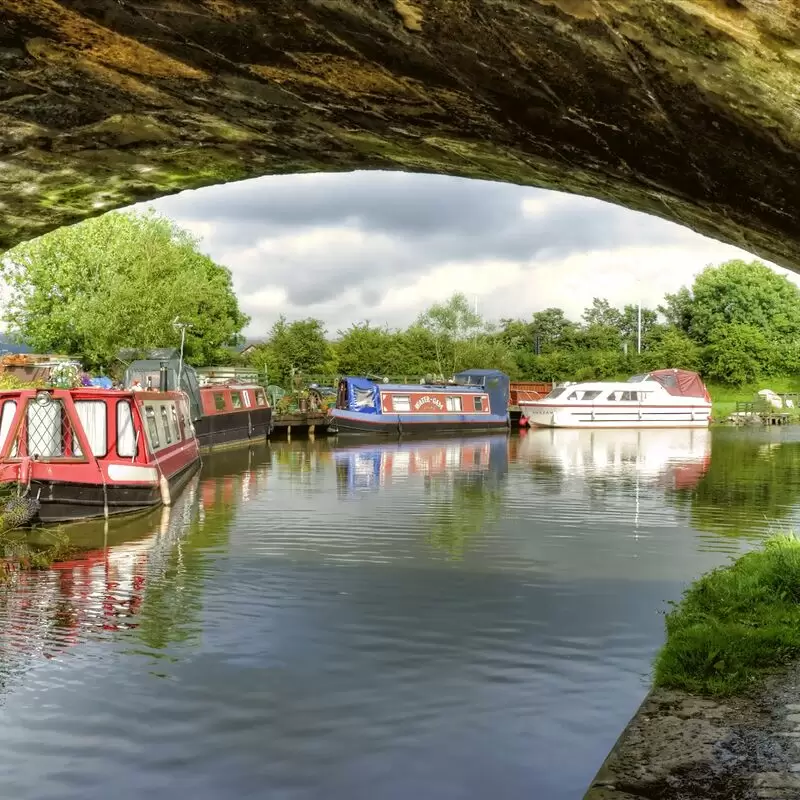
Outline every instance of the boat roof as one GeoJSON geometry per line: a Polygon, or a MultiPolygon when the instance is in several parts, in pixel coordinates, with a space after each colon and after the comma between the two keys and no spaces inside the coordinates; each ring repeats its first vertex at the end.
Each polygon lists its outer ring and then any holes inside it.
{"type": "Polygon", "coordinates": [[[571,392],[575,390],[585,391],[588,390],[612,391],[616,390],[629,391],[636,391],[643,387],[648,391],[659,389],[665,391],[663,386],[658,382],[649,378],[643,381],[632,382],[626,381],[610,381],[606,382],[600,381],[570,383],[568,386],[554,386],[552,390],[562,389],[566,392],[571,392]]]}
{"type": "Polygon", "coordinates": [[[386,390],[412,392],[418,393],[423,392],[464,393],[477,393],[486,394],[486,389],[482,386],[474,385],[452,384],[393,384],[375,383],[380,390],[386,390]]]}

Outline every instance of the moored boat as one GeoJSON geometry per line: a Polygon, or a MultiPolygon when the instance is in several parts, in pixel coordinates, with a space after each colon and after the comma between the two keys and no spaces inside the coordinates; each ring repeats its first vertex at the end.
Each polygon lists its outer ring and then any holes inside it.
{"type": "Polygon", "coordinates": [[[136,383],[142,387],[155,386],[168,389],[179,388],[188,398],[190,414],[201,450],[210,450],[220,447],[265,441],[272,429],[272,412],[264,388],[254,383],[241,383],[233,381],[200,385],[195,370],[190,366],[181,362],[174,351],[155,351],[152,358],[134,361],[127,368],[124,379],[125,388],[133,388],[136,383]]]}
{"type": "Polygon", "coordinates": [[[339,434],[362,433],[395,436],[414,434],[446,434],[470,431],[487,431],[507,428],[509,424],[509,379],[504,373],[494,370],[476,370],[459,372],[452,382],[437,384],[397,384],[379,383],[360,377],[343,377],[339,382],[336,405],[329,410],[330,432],[339,434]]]}
{"type": "Polygon", "coordinates": [[[169,503],[200,466],[199,449],[185,394],[165,391],[130,391],[84,387],[69,389],[53,388],[0,391],[0,485],[15,487],[20,495],[30,499],[30,522],[63,522],[144,510],[169,503]]]}
{"type": "Polygon", "coordinates": [[[711,398],[699,375],[688,370],[667,369],[634,376],[626,382],[585,382],[556,387],[542,400],[520,401],[519,405],[530,426],[565,428],[675,428],[708,427],[711,414],[711,398]]]}

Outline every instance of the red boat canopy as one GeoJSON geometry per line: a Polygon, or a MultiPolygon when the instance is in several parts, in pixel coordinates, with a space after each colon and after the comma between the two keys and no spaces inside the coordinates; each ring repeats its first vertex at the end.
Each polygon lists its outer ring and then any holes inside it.
{"type": "Polygon", "coordinates": [[[701,378],[697,373],[689,371],[676,369],[665,369],[649,373],[649,377],[659,383],[673,396],[694,397],[703,398],[710,403],[711,399],[701,378]]]}

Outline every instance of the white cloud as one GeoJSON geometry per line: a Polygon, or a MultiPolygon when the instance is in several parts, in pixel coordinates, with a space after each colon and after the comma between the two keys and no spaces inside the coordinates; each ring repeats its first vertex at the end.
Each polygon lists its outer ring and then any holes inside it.
{"type": "Polygon", "coordinates": [[[663,220],[590,199],[556,192],[442,177],[384,173],[353,173],[330,175],[281,176],[187,192],[157,201],[153,205],[202,238],[202,248],[231,269],[243,309],[253,318],[247,334],[263,336],[280,313],[290,318],[320,317],[332,332],[367,318],[373,323],[404,327],[431,303],[441,301],[457,290],[478,298],[479,308],[487,318],[524,317],[549,306],[560,306],[573,319],[598,295],[618,306],[639,301],[654,308],[666,294],[690,283],[707,264],[752,256],[663,220]]]}

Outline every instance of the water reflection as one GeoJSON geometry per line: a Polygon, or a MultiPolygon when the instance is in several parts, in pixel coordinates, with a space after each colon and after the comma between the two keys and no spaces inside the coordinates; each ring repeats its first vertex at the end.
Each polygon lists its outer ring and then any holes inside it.
{"type": "Polygon", "coordinates": [[[662,640],[665,602],[677,598],[686,582],[750,544],[746,537],[795,519],[800,489],[800,437],[788,431],[560,431],[422,442],[384,443],[295,442],[215,454],[173,508],[144,517],[72,529],[88,555],[45,572],[24,575],[0,593],[0,753],[0,784],[14,800],[64,800],[174,796],[177,786],[197,800],[230,796],[332,800],[374,797],[470,800],[489,796],[571,800],[581,793],[646,691],[651,658],[662,640]]]}

